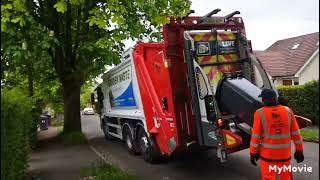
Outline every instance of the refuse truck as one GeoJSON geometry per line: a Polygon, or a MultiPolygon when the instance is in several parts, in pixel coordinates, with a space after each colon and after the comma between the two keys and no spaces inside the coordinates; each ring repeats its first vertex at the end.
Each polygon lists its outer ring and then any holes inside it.
{"type": "Polygon", "coordinates": [[[100,125],[107,139],[117,138],[123,140],[130,154],[141,154],[146,162],[154,163],[164,156],[170,156],[174,153],[178,154],[193,146],[216,148],[217,156],[221,162],[227,161],[227,155],[249,147],[254,112],[262,106],[262,101],[258,96],[263,88],[270,88],[276,90],[258,59],[252,53],[251,41],[246,39],[246,33],[243,19],[239,16],[240,12],[236,11],[224,16],[215,16],[221,9],[216,9],[203,16],[168,17],[169,23],[163,26],[163,40],[159,42],[138,43],[124,52],[121,57],[121,63],[102,75],[103,82],[96,87],[96,104],[97,111],[100,115],[100,125]]]}

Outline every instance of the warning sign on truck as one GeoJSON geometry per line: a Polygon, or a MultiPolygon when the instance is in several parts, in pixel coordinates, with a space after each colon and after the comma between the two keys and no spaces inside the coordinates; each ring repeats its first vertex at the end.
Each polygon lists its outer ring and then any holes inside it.
{"type": "Polygon", "coordinates": [[[199,41],[201,42],[196,42],[196,52],[198,56],[216,55],[218,54],[222,55],[227,54],[233,54],[237,53],[237,49],[236,42],[235,40],[222,40],[220,41],[215,41],[205,42],[199,41]]]}
{"type": "Polygon", "coordinates": [[[230,54],[237,53],[237,51],[236,42],[233,40],[229,40],[227,41],[218,41],[219,49],[219,54],[230,54]]]}

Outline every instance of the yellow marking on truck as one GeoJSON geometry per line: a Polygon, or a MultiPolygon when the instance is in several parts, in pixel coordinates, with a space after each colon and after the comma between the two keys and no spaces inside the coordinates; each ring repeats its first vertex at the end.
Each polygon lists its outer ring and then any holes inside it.
{"type": "Polygon", "coordinates": [[[232,145],[236,143],[236,139],[231,136],[227,134],[226,135],[226,141],[228,145],[232,145]]]}
{"type": "Polygon", "coordinates": [[[201,41],[203,37],[205,34],[206,33],[199,33],[194,36],[194,41],[201,41]]]}

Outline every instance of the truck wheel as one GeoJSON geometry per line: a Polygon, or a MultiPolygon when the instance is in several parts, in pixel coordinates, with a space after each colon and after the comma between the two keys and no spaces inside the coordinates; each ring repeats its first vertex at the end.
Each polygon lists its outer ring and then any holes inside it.
{"type": "Polygon", "coordinates": [[[126,126],[125,125],[123,132],[123,140],[125,141],[126,147],[128,150],[129,154],[136,155],[137,155],[139,151],[138,150],[137,145],[136,147],[136,142],[133,138],[133,135],[130,127],[126,126]]]}
{"type": "Polygon", "coordinates": [[[109,131],[109,129],[106,123],[107,120],[105,118],[103,121],[102,119],[102,123],[101,127],[104,133],[105,137],[107,140],[111,140],[116,139],[108,133],[109,131]]]}
{"type": "Polygon", "coordinates": [[[156,163],[160,161],[161,156],[160,151],[157,145],[155,140],[153,138],[149,138],[143,128],[139,128],[138,137],[138,142],[140,150],[141,153],[145,161],[151,163],[156,163]]]}

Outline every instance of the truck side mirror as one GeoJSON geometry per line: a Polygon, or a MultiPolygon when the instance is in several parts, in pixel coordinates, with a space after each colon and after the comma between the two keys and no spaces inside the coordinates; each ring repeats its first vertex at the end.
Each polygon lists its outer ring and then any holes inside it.
{"type": "Polygon", "coordinates": [[[94,93],[91,93],[91,104],[94,105],[95,103],[95,98],[94,93]]]}

